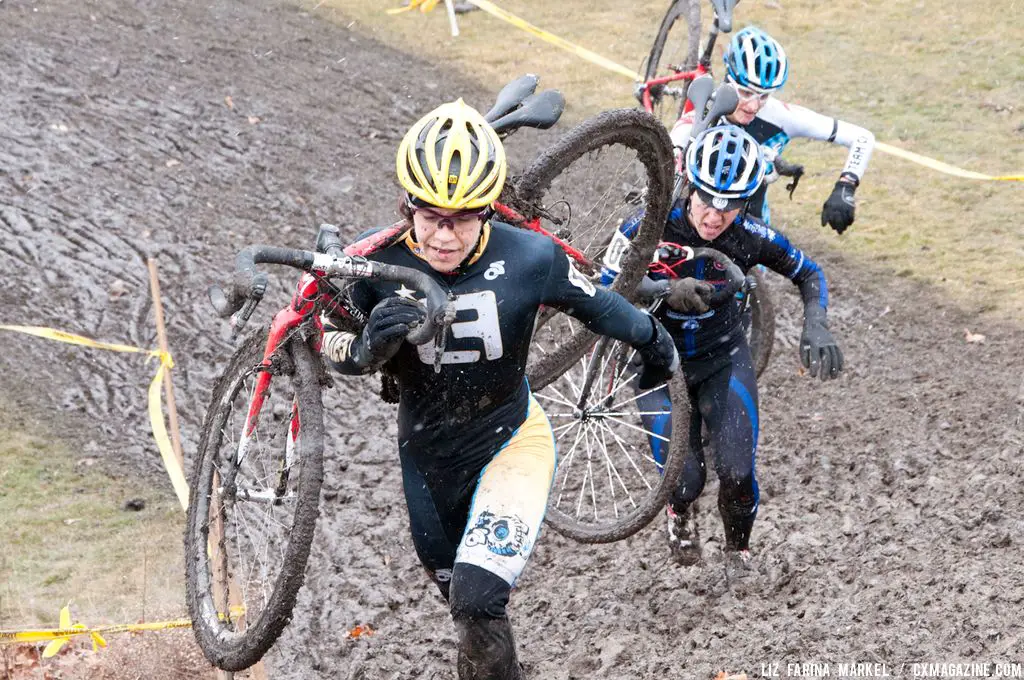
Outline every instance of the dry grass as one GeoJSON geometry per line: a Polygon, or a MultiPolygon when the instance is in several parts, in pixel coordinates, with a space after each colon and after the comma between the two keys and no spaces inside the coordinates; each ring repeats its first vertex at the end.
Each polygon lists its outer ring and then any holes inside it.
{"type": "MultiPolygon", "coordinates": [[[[1024,174],[1024,67],[1019,46],[1024,42],[1024,1],[1006,0],[977,4],[940,0],[873,0],[836,3],[822,0],[745,0],[737,8],[735,25],[758,24],[784,43],[794,64],[782,98],[867,127],[882,141],[985,174],[1024,174]]],[[[843,237],[828,236],[834,246],[887,272],[930,282],[969,308],[1018,319],[1024,317],[1024,231],[1019,224],[1024,208],[1024,182],[982,182],[953,178],[876,151],[860,192],[857,224],[843,237]]],[[[558,87],[568,96],[568,118],[576,120],[606,108],[632,105],[630,80],[593,65],[481,12],[460,16],[461,37],[451,39],[442,5],[427,15],[414,12],[389,17],[384,11],[401,0],[324,0],[316,5],[325,16],[418,57],[442,60],[493,90],[524,72],[541,73],[543,86],[558,87]]],[[[525,20],[638,71],[668,2],[664,0],[624,3],[619,0],[540,2],[501,0],[497,4],[525,20]]],[[[845,157],[845,149],[801,140],[791,144],[786,156],[809,169],[793,203],[774,190],[774,216],[796,242],[820,242],[819,212],[845,157]]]]}
{"type": "Polygon", "coordinates": [[[0,556],[0,628],[56,627],[60,608],[70,601],[73,619],[90,625],[181,617],[184,613],[181,538],[184,516],[170,488],[154,489],[131,478],[112,478],[100,471],[88,454],[72,452],[48,437],[29,436],[0,428],[0,544],[5,548],[0,556]],[[121,507],[126,499],[145,498],[146,508],[139,512],[126,511],[121,507]]]}

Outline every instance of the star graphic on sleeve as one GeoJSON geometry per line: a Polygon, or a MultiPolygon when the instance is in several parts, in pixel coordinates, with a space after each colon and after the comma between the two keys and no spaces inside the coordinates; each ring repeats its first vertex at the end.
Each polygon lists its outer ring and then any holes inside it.
{"type": "Polygon", "coordinates": [[[396,291],[396,295],[403,298],[415,301],[414,293],[417,291],[406,287],[404,283],[402,286],[396,291]]]}

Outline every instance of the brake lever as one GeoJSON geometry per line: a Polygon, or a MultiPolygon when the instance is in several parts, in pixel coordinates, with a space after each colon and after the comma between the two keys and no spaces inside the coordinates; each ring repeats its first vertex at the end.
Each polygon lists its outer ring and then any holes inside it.
{"type": "Polygon", "coordinates": [[[258,297],[249,297],[239,312],[232,316],[231,323],[232,330],[231,337],[232,342],[236,340],[238,336],[255,310],[260,301],[262,294],[258,297]]]}
{"type": "Polygon", "coordinates": [[[231,323],[232,329],[231,340],[234,341],[242,330],[264,296],[268,283],[268,276],[258,271],[252,278],[248,295],[245,302],[240,310],[231,317],[231,323]]]}
{"type": "Polygon", "coordinates": [[[456,297],[453,292],[448,291],[448,301],[445,308],[444,317],[441,323],[437,324],[434,336],[434,340],[435,352],[433,366],[435,373],[439,373],[441,369],[442,360],[445,349],[448,330],[454,321],[456,314],[455,303],[456,297]]]}
{"type": "Polygon", "coordinates": [[[788,190],[790,200],[793,200],[793,195],[798,185],[803,173],[803,167],[799,165],[799,171],[793,176],[793,180],[784,187],[788,190]]]}
{"type": "Polygon", "coordinates": [[[780,176],[792,177],[792,181],[786,185],[786,189],[789,193],[790,200],[792,200],[795,191],[804,172],[804,166],[800,164],[791,164],[786,162],[780,157],[774,158],[774,167],[780,176]]]}

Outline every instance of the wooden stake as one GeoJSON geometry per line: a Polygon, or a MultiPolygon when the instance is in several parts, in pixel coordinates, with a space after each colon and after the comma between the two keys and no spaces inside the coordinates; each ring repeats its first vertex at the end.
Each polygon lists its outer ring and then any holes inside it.
{"type": "Polygon", "coordinates": [[[452,37],[458,37],[459,31],[455,15],[453,0],[445,0],[445,3],[448,17],[450,24],[451,33],[452,37]]]}
{"type": "MultiPolygon", "coordinates": [[[[169,353],[155,258],[147,258],[151,289],[153,300],[159,347],[162,352],[169,353]]],[[[184,459],[171,376],[169,371],[164,383],[167,402],[168,418],[172,449],[179,464],[184,472],[184,459]]],[[[253,680],[267,680],[267,675],[261,660],[249,670],[253,680]]],[[[211,545],[218,545],[222,529],[217,521],[211,532],[211,545]]],[[[218,669],[216,675],[218,680],[233,680],[234,673],[218,669]]],[[[229,589],[231,599],[238,600],[234,604],[241,604],[240,599],[237,595],[239,589],[232,583],[229,589]]],[[[221,579],[215,579],[214,587],[216,591],[221,579]]],[[[219,559],[215,555],[210,559],[215,559],[219,566],[219,559]]]]}
{"type": "MultiPolygon", "coordinates": [[[[169,353],[157,272],[155,258],[147,258],[151,289],[153,300],[159,347],[162,352],[169,353]]],[[[181,469],[184,470],[184,461],[172,381],[170,371],[164,383],[167,405],[170,435],[173,451],[181,469]]]]}

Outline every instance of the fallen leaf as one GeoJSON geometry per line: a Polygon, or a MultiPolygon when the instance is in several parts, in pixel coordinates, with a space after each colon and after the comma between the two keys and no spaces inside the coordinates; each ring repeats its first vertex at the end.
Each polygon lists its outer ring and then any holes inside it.
{"type": "Polygon", "coordinates": [[[973,333],[968,329],[964,328],[966,342],[971,343],[982,343],[986,341],[986,336],[982,334],[978,333],[973,333]]]}
{"type": "Polygon", "coordinates": [[[227,95],[224,99],[225,99],[225,103],[230,110],[233,110],[234,108],[233,100],[231,96],[227,95]]]}
{"type": "Polygon", "coordinates": [[[345,633],[343,637],[354,639],[364,636],[372,635],[375,631],[368,625],[358,625],[345,633]]]}

